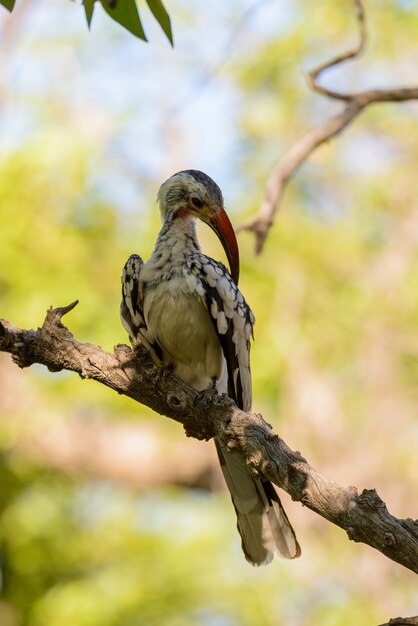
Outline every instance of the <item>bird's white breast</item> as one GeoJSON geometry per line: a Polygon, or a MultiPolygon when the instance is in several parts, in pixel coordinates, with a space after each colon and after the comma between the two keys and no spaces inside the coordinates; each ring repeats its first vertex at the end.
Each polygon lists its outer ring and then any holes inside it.
{"type": "Polygon", "coordinates": [[[163,349],[165,353],[165,362],[174,366],[174,372],[186,382],[197,389],[201,390],[209,387],[212,381],[221,377],[223,365],[223,356],[221,346],[205,303],[199,291],[198,282],[193,276],[186,276],[190,280],[185,280],[185,276],[174,276],[170,279],[160,282],[156,285],[145,287],[144,292],[144,315],[149,332],[163,349]]]}

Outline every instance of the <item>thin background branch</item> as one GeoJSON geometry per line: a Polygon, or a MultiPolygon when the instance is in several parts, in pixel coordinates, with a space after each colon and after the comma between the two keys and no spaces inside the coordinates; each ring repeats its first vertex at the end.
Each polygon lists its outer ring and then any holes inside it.
{"type": "Polygon", "coordinates": [[[307,81],[310,88],[318,94],[345,103],[342,111],[306,133],[288,152],[272,171],[267,181],[264,192],[264,196],[258,213],[237,228],[237,232],[244,231],[254,232],[255,238],[255,250],[257,254],[261,252],[280,205],[287,184],[300,167],[319,146],[337,136],[344,130],[369,106],[376,103],[405,101],[418,99],[418,87],[404,88],[373,89],[354,93],[347,93],[330,90],[318,83],[321,74],[330,68],[358,58],[365,48],[367,37],[366,22],[364,10],[361,0],[351,0],[356,15],[359,32],[358,44],[348,51],[338,55],[307,73],[307,81]]]}

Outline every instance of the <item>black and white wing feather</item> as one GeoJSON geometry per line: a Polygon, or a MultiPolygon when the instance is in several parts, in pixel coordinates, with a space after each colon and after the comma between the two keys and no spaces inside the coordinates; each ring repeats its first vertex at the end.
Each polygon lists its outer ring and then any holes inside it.
{"type": "Polygon", "coordinates": [[[120,315],[122,324],[128,333],[133,346],[140,344],[144,345],[151,355],[155,364],[160,367],[164,365],[162,359],[162,354],[160,346],[154,342],[148,341],[148,331],[143,312],[143,283],[141,280],[141,273],[144,263],[141,257],[136,254],[132,254],[128,259],[123,269],[121,281],[122,283],[122,298],[120,308],[120,315]]]}
{"type": "Polygon", "coordinates": [[[132,344],[137,343],[142,329],[146,329],[143,313],[142,293],[140,291],[140,275],[142,267],[144,263],[140,255],[132,254],[124,265],[121,279],[122,287],[122,297],[120,309],[120,315],[122,324],[129,335],[132,344]]]}
{"type": "Polygon", "coordinates": [[[253,328],[255,320],[252,312],[224,265],[204,255],[192,255],[188,261],[188,270],[200,279],[203,290],[207,308],[212,322],[221,344],[226,363],[228,376],[228,394],[236,403],[238,407],[246,411],[250,411],[252,402],[252,390],[250,364],[250,339],[253,335],[253,328]]]}

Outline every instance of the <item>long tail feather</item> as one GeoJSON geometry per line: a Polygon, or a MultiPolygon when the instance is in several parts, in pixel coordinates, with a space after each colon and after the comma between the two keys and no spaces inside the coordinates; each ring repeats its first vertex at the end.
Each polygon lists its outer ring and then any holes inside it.
{"type": "Polygon", "coordinates": [[[293,559],[301,555],[301,551],[294,532],[273,485],[269,482],[262,482],[253,478],[242,457],[235,451],[229,452],[223,449],[217,440],[216,445],[222,469],[237,515],[237,526],[241,536],[243,550],[247,560],[254,565],[268,564],[272,559],[275,549],[285,558],[293,559]]]}

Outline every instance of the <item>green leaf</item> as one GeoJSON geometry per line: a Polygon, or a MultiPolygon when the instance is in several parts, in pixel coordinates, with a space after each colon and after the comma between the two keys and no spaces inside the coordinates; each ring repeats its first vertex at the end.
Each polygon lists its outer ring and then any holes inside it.
{"type": "Polygon", "coordinates": [[[88,25],[88,26],[90,30],[91,22],[94,10],[94,4],[95,0],[84,0],[83,4],[84,6],[86,18],[88,25]]]}
{"type": "Polygon", "coordinates": [[[145,33],[142,26],[135,0],[101,0],[104,9],[112,19],[119,23],[130,32],[142,40],[147,41],[145,33]]]}
{"type": "Polygon", "coordinates": [[[15,3],[16,0],[0,0],[0,4],[4,6],[5,8],[11,12],[13,10],[15,3]]]}
{"type": "Polygon", "coordinates": [[[173,47],[174,45],[173,36],[171,26],[171,22],[170,17],[168,13],[161,0],[146,0],[147,3],[151,11],[158,22],[170,42],[173,47]]]}

